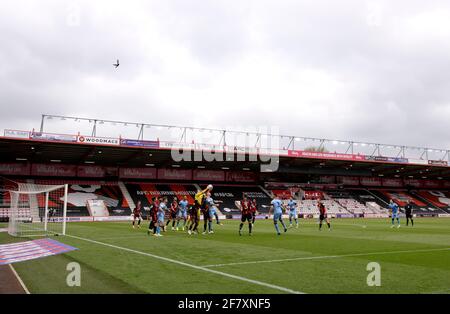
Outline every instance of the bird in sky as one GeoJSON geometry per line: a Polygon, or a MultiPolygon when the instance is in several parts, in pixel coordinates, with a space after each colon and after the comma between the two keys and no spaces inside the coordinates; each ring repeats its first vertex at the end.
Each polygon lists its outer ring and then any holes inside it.
{"type": "Polygon", "coordinates": [[[116,69],[119,65],[119,60],[118,58],[116,64],[113,64],[113,67],[114,65],[116,69]]]}

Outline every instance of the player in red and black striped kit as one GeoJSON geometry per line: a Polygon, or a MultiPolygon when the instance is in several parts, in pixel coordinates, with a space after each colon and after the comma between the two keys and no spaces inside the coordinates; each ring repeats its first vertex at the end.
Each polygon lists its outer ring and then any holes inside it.
{"type": "Polygon", "coordinates": [[[150,209],[150,215],[151,219],[148,230],[147,234],[150,234],[151,231],[153,231],[153,234],[156,234],[157,218],[157,214],[160,202],[159,201],[157,197],[153,197],[153,202],[150,209]]]}
{"type": "Polygon", "coordinates": [[[169,218],[166,224],[166,228],[168,226],[171,221],[172,221],[172,225],[171,230],[175,230],[175,224],[177,219],[178,207],[178,201],[177,197],[174,197],[170,207],[169,218]]]}
{"type": "Polygon", "coordinates": [[[251,201],[247,199],[247,195],[244,195],[243,198],[240,203],[241,205],[241,223],[239,227],[239,235],[242,235],[242,229],[245,222],[246,221],[248,221],[249,229],[249,235],[253,234],[252,233],[252,222],[253,216],[251,210],[251,201]]]}
{"type": "Polygon", "coordinates": [[[320,229],[321,231],[323,219],[324,221],[325,219],[328,226],[328,229],[331,230],[331,225],[328,217],[327,216],[327,211],[325,206],[322,202],[320,198],[319,197],[317,205],[319,210],[319,231],[320,229]]]}
{"type": "Polygon", "coordinates": [[[132,227],[135,228],[135,224],[136,218],[138,221],[138,228],[140,228],[140,224],[142,219],[141,212],[142,207],[140,199],[137,203],[137,204],[133,211],[133,218],[132,227]]]}

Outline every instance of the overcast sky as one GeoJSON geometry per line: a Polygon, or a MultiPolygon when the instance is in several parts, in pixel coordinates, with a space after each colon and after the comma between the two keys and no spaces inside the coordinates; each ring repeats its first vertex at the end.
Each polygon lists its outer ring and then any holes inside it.
{"type": "Polygon", "coordinates": [[[285,134],[444,148],[450,148],[450,2],[414,0],[378,1],[259,0],[249,1],[164,0],[154,1],[15,1],[0,1],[0,128],[29,129],[39,126],[41,113],[145,122],[210,127],[276,126],[285,134]],[[118,70],[111,65],[120,59],[118,70]]]}

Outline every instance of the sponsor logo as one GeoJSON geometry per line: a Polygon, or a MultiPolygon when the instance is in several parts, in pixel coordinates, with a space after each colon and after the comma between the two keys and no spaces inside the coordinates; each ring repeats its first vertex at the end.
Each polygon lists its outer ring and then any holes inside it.
{"type": "Polygon", "coordinates": [[[30,132],[26,131],[10,130],[5,130],[4,132],[4,136],[6,137],[19,138],[23,138],[28,139],[30,136],[30,132]]]}
{"type": "Polygon", "coordinates": [[[386,162],[388,161],[388,157],[378,156],[365,156],[365,160],[374,161],[386,162]]]}
{"type": "Polygon", "coordinates": [[[337,214],[337,218],[355,218],[359,217],[358,215],[350,214],[337,214]]]}
{"type": "Polygon", "coordinates": [[[448,166],[448,162],[443,160],[428,160],[428,164],[430,165],[439,166],[448,166]]]}
{"type": "Polygon", "coordinates": [[[131,214],[130,216],[118,216],[100,217],[93,217],[93,220],[96,221],[123,221],[132,220],[131,214]]]}
{"type": "Polygon", "coordinates": [[[419,159],[409,159],[409,163],[415,164],[419,164],[426,165],[428,164],[428,161],[427,160],[419,159]]]}
{"type": "Polygon", "coordinates": [[[405,158],[388,158],[389,163],[390,162],[399,163],[408,163],[409,160],[405,158]]]}
{"type": "Polygon", "coordinates": [[[155,148],[159,148],[159,142],[157,141],[150,141],[136,140],[126,139],[122,139],[120,142],[121,145],[138,147],[155,148]]]}
{"type": "Polygon", "coordinates": [[[363,160],[365,159],[363,155],[344,154],[334,153],[311,152],[307,151],[302,151],[288,150],[288,155],[292,157],[300,157],[311,158],[330,159],[351,160],[363,160]]]}
{"type": "Polygon", "coordinates": [[[52,141],[75,142],[77,141],[77,136],[75,135],[54,134],[37,132],[33,132],[30,134],[30,138],[33,139],[52,141]]]}
{"type": "Polygon", "coordinates": [[[120,145],[120,143],[119,139],[113,138],[103,138],[84,136],[80,136],[78,137],[78,141],[79,143],[90,144],[111,145],[120,145]]]}

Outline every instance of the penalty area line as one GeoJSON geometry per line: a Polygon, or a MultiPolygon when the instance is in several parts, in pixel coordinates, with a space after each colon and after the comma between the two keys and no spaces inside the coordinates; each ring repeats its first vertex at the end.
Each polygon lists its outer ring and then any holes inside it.
{"type": "Polygon", "coordinates": [[[432,249],[412,250],[394,251],[378,252],[360,253],[339,255],[317,256],[302,257],[282,259],[266,260],[240,262],[221,264],[203,265],[202,267],[208,268],[213,267],[219,267],[241,265],[253,264],[268,263],[280,262],[299,261],[304,260],[327,259],[352,257],[364,256],[379,255],[410,253],[431,252],[438,251],[446,251],[450,250],[450,248],[441,248],[439,249],[432,249]]]}
{"type": "Polygon", "coordinates": [[[234,279],[273,289],[293,294],[303,294],[305,293],[280,286],[271,284],[264,282],[243,277],[215,270],[210,269],[203,266],[199,266],[168,258],[149,253],[139,251],[124,247],[117,246],[115,245],[97,241],[90,239],[80,237],[71,235],[66,235],[66,237],[70,237],[76,239],[104,246],[121,250],[137,254],[146,256],[165,261],[202,271],[215,274],[217,275],[234,279]]]}

